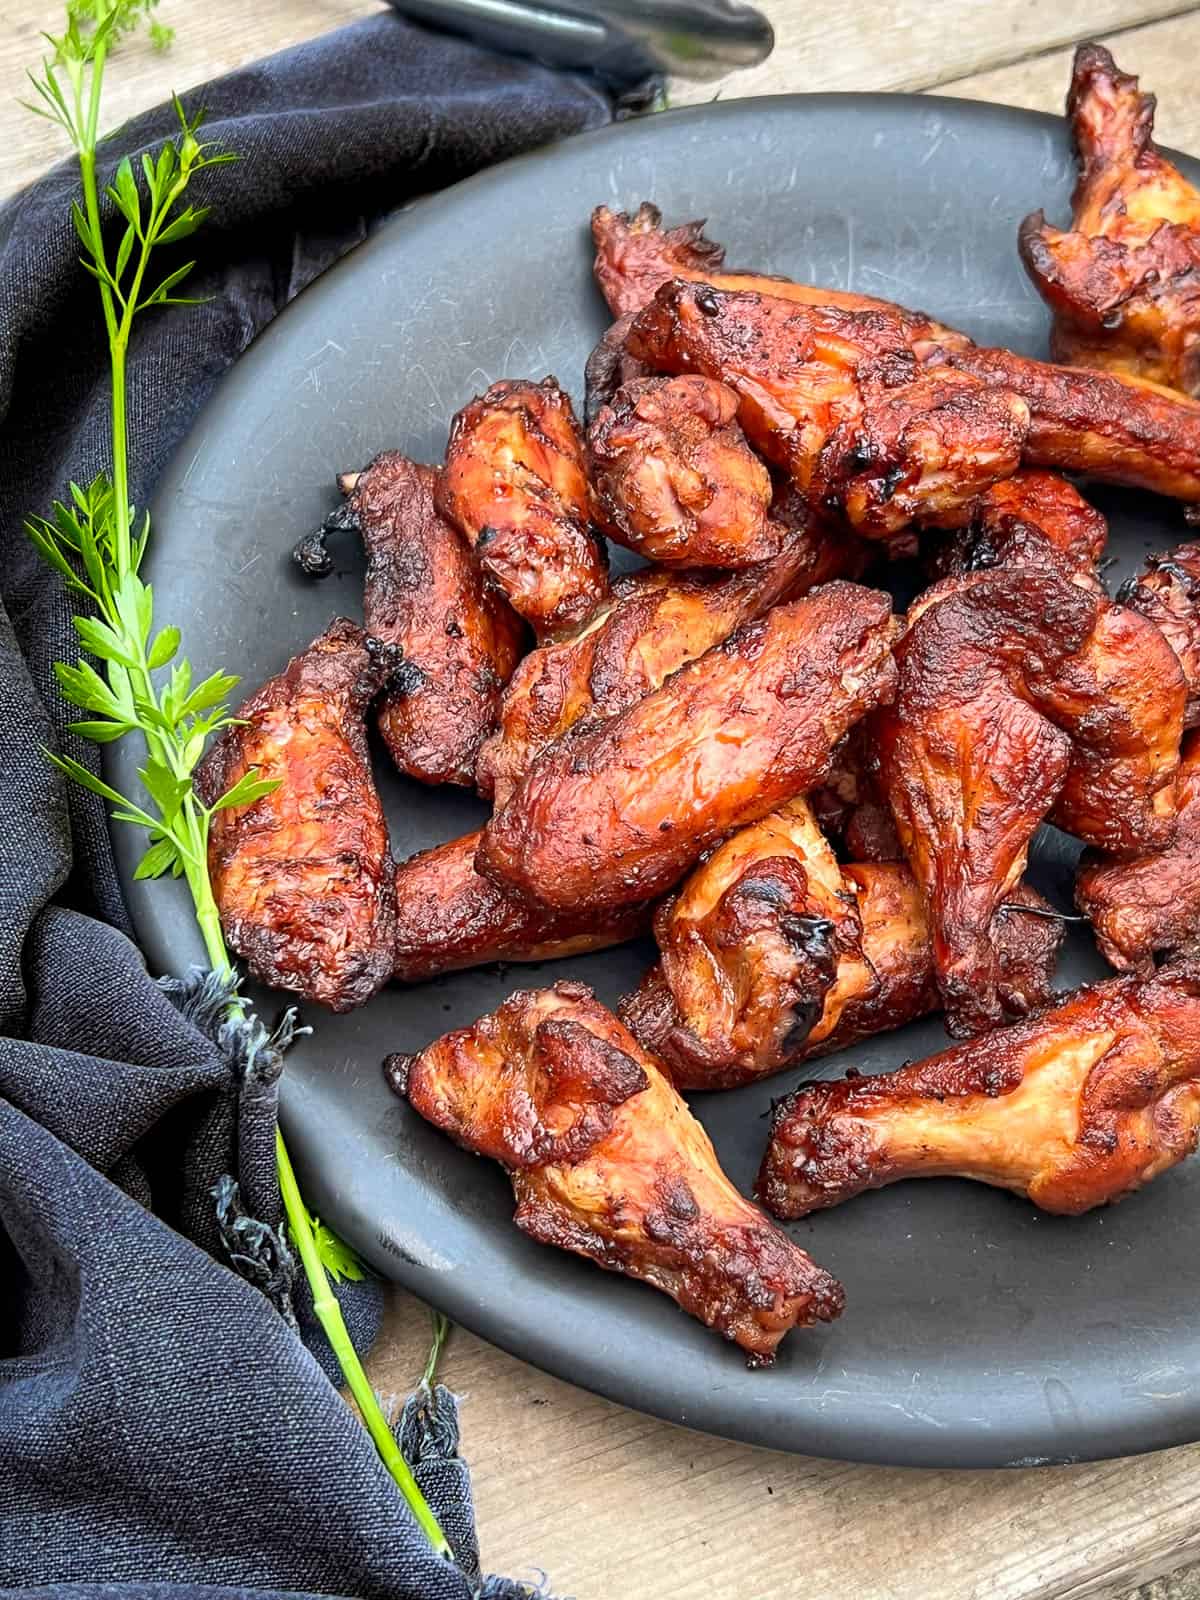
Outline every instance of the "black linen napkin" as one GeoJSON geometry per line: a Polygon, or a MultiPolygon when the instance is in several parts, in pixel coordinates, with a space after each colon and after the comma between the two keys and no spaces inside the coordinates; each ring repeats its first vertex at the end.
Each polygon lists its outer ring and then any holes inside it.
{"type": "MultiPolygon", "coordinates": [[[[107,355],[93,282],[81,270],[68,212],[78,173],[67,162],[0,212],[0,1041],[0,1587],[44,1586],[58,1596],[261,1596],[278,1592],[436,1600],[526,1592],[499,1580],[480,1585],[467,1477],[457,1455],[454,1404],[444,1391],[409,1404],[400,1437],[461,1561],[456,1567],[434,1558],[363,1432],[286,1320],[292,1284],[272,1155],[281,1040],[221,1037],[212,985],[158,986],[133,944],[101,801],[60,779],[38,750],[50,744],[94,765],[94,753],[68,735],[50,664],[77,655],[67,598],[24,540],[20,521],[107,465],[107,355]]],[[[135,333],[130,363],[131,489],[140,504],[221,374],[290,298],[390,209],[508,155],[610,120],[611,102],[599,88],[381,15],[250,67],[183,98],[208,105],[207,135],[242,157],[199,180],[213,215],[187,246],[199,259],[187,293],[213,296],[207,305],[147,313],[135,333]]],[[[176,126],[169,106],[135,119],[104,147],[107,164],[160,143],[176,126]]],[[[346,1309],[352,1332],[370,1335],[371,1297],[346,1309]]]]}

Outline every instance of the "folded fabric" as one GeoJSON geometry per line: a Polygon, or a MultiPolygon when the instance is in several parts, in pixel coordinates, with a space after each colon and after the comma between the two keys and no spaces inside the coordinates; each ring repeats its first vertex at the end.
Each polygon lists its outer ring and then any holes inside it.
{"type": "MultiPolygon", "coordinates": [[[[132,943],[102,802],[61,780],[38,747],[58,747],[91,764],[95,754],[68,735],[51,664],[76,654],[67,597],[24,540],[20,520],[107,465],[107,362],[94,285],[82,272],[68,212],[78,173],[66,162],[0,212],[0,810],[6,827],[0,859],[0,1586],[82,1596],[341,1595],[399,1600],[525,1593],[500,1581],[480,1587],[468,1483],[458,1455],[454,1404],[443,1390],[410,1405],[399,1434],[460,1561],[435,1560],[364,1432],[287,1321],[293,1278],[273,1168],[279,1041],[220,1037],[220,1012],[201,983],[164,992],[132,943]]],[[[242,159],[203,175],[213,216],[187,245],[200,262],[188,290],[210,302],[146,315],[136,332],[130,365],[133,492],[140,504],[221,374],[292,296],[397,205],[516,152],[610,120],[610,100],[592,84],[483,51],[384,14],[245,69],[183,98],[208,105],[207,134],[242,159]]],[[[108,162],[158,145],[175,127],[167,106],[132,120],[104,148],[108,162]]],[[[366,1338],[380,1301],[377,1289],[346,1309],[353,1331],[366,1338]]]]}

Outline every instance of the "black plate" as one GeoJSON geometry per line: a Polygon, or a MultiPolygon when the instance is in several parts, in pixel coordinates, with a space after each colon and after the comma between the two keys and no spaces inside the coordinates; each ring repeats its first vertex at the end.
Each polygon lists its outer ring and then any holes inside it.
{"type": "MultiPolygon", "coordinates": [[[[359,614],[361,567],[348,551],[339,574],[313,586],[292,570],[287,549],[335,504],[333,477],[388,445],[436,461],[454,410],[498,376],[555,373],[579,396],[584,356],[607,322],[591,279],[587,219],[592,204],[656,200],[671,221],[706,215],[733,262],[882,295],[922,307],[986,340],[1040,353],[1047,321],[1016,260],[1015,227],[1032,207],[1065,217],[1072,172],[1064,128],[1050,118],[971,103],[908,97],[834,96],[721,103],[620,126],[505,165],[411,209],[303,295],[225,380],[160,488],[150,569],[162,616],[183,619],[188,651],[204,671],[221,664],[257,685],[340,612],[359,614]]],[[[288,1061],[284,1116],[310,1201],[378,1267],[486,1338],[563,1377],[670,1420],[781,1449],[885,1463],[984,1467],[1106,1457],[1200,1438],[1200,1168],[1177,1169],[1117,1209],[1061,1221],[986,1187],[948,1181],[908,1182],[791,1229],[797,1239],[845,1282],[849,1308],[839,1325],[789,1337],[773,1371],[747,1372],[740,1354],[681,1313],[663,1296],[522,1238],[510,1224],[511,1195],[500,1169],[459,1152],[386,1091],[378,1063],[492,1007],[516,987],[578,974],[611,1002],[641,974],[645,946],[549,966],[476,971],[407,991],[394,988],[350,1018],[311,1017],[318,1030],[288,1061]]],[[[747,1187],[760,1157],[768,1105],[798,1073],[742,1091],[694,1099],[732,1179],[747,1187]]],[[[383,778],[397,856],[466,831],[482,814],[474,798],[383,778]]],[[[197,950],[187,903],[177,884],[130,885],[139,932],[154,968],[177,969],[197,950]]],[[[1105,496],[1121,569],[1185,535],[1176,509],[1140,496],[1105,496]]],[[[942,1045],[941,1028],[926,1023],[853,1052],[858,1066],[879,1070],[942,1045]]],[[[1041,880],[1063,904],[1069,899],[1069,845],[1050,833],[1039,850],[1041,880]]],[[[1070,984],[1102,971],[1089,939],[1078,935],[1062,969],[1070,984]]],[[[120,843],[130,870],[136,843],[125,829],[120,843]]]]}

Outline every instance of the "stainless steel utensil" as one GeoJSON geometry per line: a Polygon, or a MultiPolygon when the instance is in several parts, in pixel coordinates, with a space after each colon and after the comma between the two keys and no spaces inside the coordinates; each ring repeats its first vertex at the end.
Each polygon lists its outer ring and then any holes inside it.
{"type": "Polygon", "coordinates": [[[428,0],[390,0],[401,13],[465,34],[498,49],[518,51],[552,65],[590,70],[616,84],[631,84],[658,71],[705,81],[762,61],[773,48],[774,32],[766,16],[738,0],[578,0],[428,0]]]}

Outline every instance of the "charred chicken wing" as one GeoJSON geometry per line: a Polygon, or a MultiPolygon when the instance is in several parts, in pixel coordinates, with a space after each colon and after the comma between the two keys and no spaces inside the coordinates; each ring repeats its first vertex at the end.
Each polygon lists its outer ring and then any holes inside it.
{"type": "Polygon", "coordinates": [[[777,1109],[756,1192],[777,1216],[798,1217],[906,1177],[960,1176],[1016,1191],[1047,1211],[1073,1215],[1122,1198],[1193,1152],[1200,1129],[1200,968],[1183,963],[1143,979],[1128,977],[1081,989],[1050,1011],[886,1075],[815,1084],[790,1095],[777,1109]]]}
{"type": "Polygon", "coordinates": [[[1120,72],[1107,48],[1085,43],[1077,48],[1067,108],[1081,172],[1073,197],[1073,227],[1063,232],[1047,224],[1041,210],[1026,219],[1018,234],[1025,267],[1055,315],[1050,347],[1055,360],[1144,378],[1195,396],[1200,390],[1200,194],[1158,150],[1153,141],[1155,97],[1139,93],[1137,77],[1120,72]]]}
{"type": "Polygon", "coordinates": [[[814,528],[793,528],[780,554],[772,561],[723,577],[666,573],[652,568],[615,579],[611,600],[572,638],[535,649],[521,662],[503,698],[499,730],[482,748],[476,774],[479,787],[502,808],[539,753],[578,721],[613,716],[660,686],[668,676],[780,602],[799,597],[832,578],[860,576],[865,546],[851,536],[814,528]]]}
{"type": "Polygon", "coordinates": [[[1107,526],[1103,515],[1086,501],[1067,480],[1051,472],[1023,469],[1012,477],[992,486],[973,507],[970,523],[948,535],[938,551],[935,569],[938,576],[958,576],[990,567],[1048,566],[1099,592],[1101,587],[1096,571],[1107,541],[1107,526]]]}
{"type": "Polygon", "coordinates": [[[700,375],[640,380],[620,389],[610,405],[603,406],[588,430],[588,445],[598,519],[610,537],[663,566],[745,568],[778,554],[788,530],[767,518],[773,490],[767,469],[750,450],[736,421],[739,397],[722,384],[700,375]]]}
{"type": "Polygon", "coordinates": [[[525,627],[503,598],[485,584],[479,564],[461,536],[434,508],[435,471],[390,450],[377,457],[365,470],[343,479],[349,498],[320,534],[298,546],[298,558],[310,569],[323,552],[323,534],[333,529],[356,528],[361,534],[368,559],[364,597],[364,625],[370,635],[402,648],[405,667],[379,701],[377,720],[385,742],[399,770],[424,783],[473,785],[475,763],[481,743],[496,726],[502,691],[523,651],[525,627]]]}
{"type": "Polygon", "coordinates": [[[609,593],[605,550],[590,526],[590,499],[583,444],[569,398],[552,377],[539,383],[506,380],[497,383],[455,416],[437,495],[438,508],[464,533],[489,577],[542,639],[581,623],[609,593]]]}
{"type": "Polygon", "coordinates": [[[834,749],[851,725],[891,694],[895,677],[890,648],[895,632],[889,599],[880,592],[838,581],[770,612],[672,675],[661,687],[611,719],[578,725],[540,757],[485,831],[479,859],[482,870],[531,900],[553,906],[616,906],[656,896],[672,885],[702,852],[735,827],[757,820],[822,780],[834,749]]]}
{"type": "Polygon", "coordinates": [[[1090,850],[1082,857],[1076,888],[1077,905],[1093,924],[1099,946],[1106,959],[1119,971],[1149,970],[1156,954],[1195,949],[1200,941],[1200,732],[1193,732],[1185,740],[1177,784],[1177,823],[1174,837],[1168,847],[1123,862],[1090,850]]]}
{"type": "Polygon", "coordinates": [[[343,1012],[366,1001],[391,976],[395,918],[394,873],[386,825],[369,764],[365,722],[367,707],[400,663],[399,651],[370,638],[348,620],[336,619],[325,633],[238,708],[240,723],[223,731],[196,771],[196,790],[209,805],[250,771],[280,786],[248,805],[223,808],[212,819],[209,842],[209,870],[226,940],[257,980],[343,1012]]]}
{"type": "MultiPolygon", "coordinates": [[[[640,1042],[663,1062],[677,1086],[691,1090],[732,1087],[905,1023],[938,1007],[939,999],[922,897],[908,868],[898,863],[838,864],[805,799],[797,799],[724,843],[657,912],[654,929],[662,957],[619,1011],[640,1042]]],[[[1026,1009],[1047,1000],[1062,927],[1035,894],[1022,887],[997,915],[998,945],[1006,991],[1026,1009]]]]}
{"type": "Polygon", "coordinates": [[[1142,571],[1122,587],[1119,597],[1121,601],[1156,625],[1167,641],[1179,662],[1187,687],[1186,726],[1193,727],[1200,723],[1200,541],[1178,545],[1173,551],[1151,557],[1142,571]]]}
{"type": "Polygon", "coordinates": [[[651,1283],[705,1324],[741,1346],[755,1365],[768,1364],[789,1329],[837,1317],[843,1306],[842,1288],[735,1190],[719,1167],[711,1142],[653,1060],[584,985],[563,982],[551,989],[517,992],[494,1013],[437,1041],[416,1056],[390,1058],[385,1068],[390,1083],[424,1117],[467,1149],[503,1164],[514,1186],[517,1226],[535,1240],[578,1253],[606,1269],[651,1283]]]}
{"type": "Polygon", "coordinates": [[[814,510],[834,508],[862,535],[885,540],[914,523],[956,525],[984,489],[1017,470],[1030,417],[1025,401],[951,368],[918,362],[903,314],[895,310],[849,311],[675,281],[664,286],[631,324],[628,343],[633,354],[664,373],[697,372],[724,384],[739,396],[738,422],[757,449],[790,477],[814,510]]]}
{"type": "Polygon", "coordinates": [[[481,835],[477,832],[414,855],[396,869],[395,884],[397,907],[394,976],[404,982],[421,982],[446,972],[498,961],[529,962],[560,958],[603,948],[646,933],[650,925],[651,907],[639,904],[608,911],[583,908],[555,911],[536,907],[504,891],[474,868],[481,835]]]}

